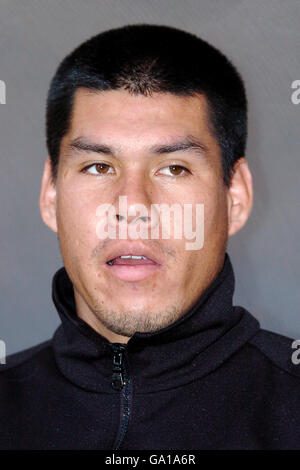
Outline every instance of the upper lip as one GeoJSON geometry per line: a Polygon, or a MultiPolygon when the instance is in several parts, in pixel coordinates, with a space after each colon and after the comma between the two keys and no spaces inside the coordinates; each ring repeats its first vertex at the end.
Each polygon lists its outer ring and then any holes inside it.
{"type": "Polygon", "coordinates": [[[120,243],[115,247],[110,249],[107,254],[105,259],[105,263],[123,255],[130,255],[143,256],[156,263],[157,264],[161,264],[161,262],[158,258],[154,252],[148,248],[139,244],[133,243],[120,243]]]}

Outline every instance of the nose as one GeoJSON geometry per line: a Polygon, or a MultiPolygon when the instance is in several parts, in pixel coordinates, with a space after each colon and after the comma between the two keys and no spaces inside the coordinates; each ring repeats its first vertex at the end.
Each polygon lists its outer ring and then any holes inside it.
{"type": "Polygon", "coordinates": [[[145,230],[152,229],[157,225],[159,218],[154,206],[152,205],[153,189],[151,182],[141,175],[137,175],[137,171],[134,176],[132,175],[124,180],[117,192],[114,203],[116,218],[115,222],[118,226],[120,223],[125,225],[142,223],[141,229],[145,230]]]}

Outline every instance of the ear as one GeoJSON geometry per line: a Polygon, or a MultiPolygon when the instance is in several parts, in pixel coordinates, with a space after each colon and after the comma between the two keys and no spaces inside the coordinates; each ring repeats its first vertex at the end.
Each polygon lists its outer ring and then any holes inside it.
{"type": "Polygon", "coordinates": [[[252,176],[246,159],[243,157],[236,161],[233,169],[233,173],[227,195],[228,201],[228,237],[239,231],[245,224],[251,212],[253,201],[253,191],[252,176]]]}
{"type": "Polygon", "coordinates": [[[51,161],[49,157],[48,157],[45,162],[43,175],[42,178],[40,197],[40,210],[42,219],[46,225],[50,228],[55,232],[57,232],[56,209],[56,185],[52,178],[52,170],[51,161]]]}

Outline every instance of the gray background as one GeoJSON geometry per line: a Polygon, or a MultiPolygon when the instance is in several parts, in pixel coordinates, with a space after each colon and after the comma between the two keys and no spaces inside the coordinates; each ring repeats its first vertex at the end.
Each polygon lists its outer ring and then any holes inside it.
{"type": "Polygon", "coordinates": [[[55,271],[62,265],[56,235],[44,226],[40,218],[38,203],[40,184],[46,150],[44,135],[45,100],[49,82],[60,60],[83,40],[105,29],[138,22],[173,25],[197,34],[221,49],[235,64],[245,78],[250,106],[249,141],[247,155],[254,177],[255,199],[254,208],[247,226],[230,240],[228,249],[235,269],[236,279],[235,303],[246,307],[259,319],[263,327],[294,338],[300,338],[299,295],[299,141],[300,107],[291,103],[291,82],[300,78],[299,52],[300,40],[300,0],[292,0],[108,0],[0,0],[0,79],[6,82],[7,89],[6,104],[0,104],[1,165],[0,170],[1,231],[0,244],[1,307],[0,339],[5,340],[8,354],[50,338],[59,321],[51,299],[51,279],[55,271]]]}

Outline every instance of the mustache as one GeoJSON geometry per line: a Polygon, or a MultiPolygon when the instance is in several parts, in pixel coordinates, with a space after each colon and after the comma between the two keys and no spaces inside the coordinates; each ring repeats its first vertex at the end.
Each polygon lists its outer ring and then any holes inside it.
{"type": "MultiPolygon", "coordinates": [[[[151,249],[152,248],[163,255],[169,256],[176,259],[176,250],[173,248],[169,246],[164,245],[158,240],[151,240],[149,243],[149,241],[144,245],[150,248],[151,249]]],[[[117,243],[117,240],[114,240],[107,239],[103,240],[100,240],[100,241],[92,251],[91,255],[91,259],[98,258],[103,252],[104,251],[108,249],[111,243],[113,243],[116,247],[117,243]]]]}

